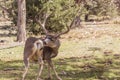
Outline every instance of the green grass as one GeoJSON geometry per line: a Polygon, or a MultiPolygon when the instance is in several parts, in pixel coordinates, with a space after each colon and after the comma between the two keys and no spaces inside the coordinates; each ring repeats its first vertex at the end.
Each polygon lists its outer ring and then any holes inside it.
{"type": "MultiPolygon", "coordinates": [[[[115,38],[108,36],[101,36],[103,37],[92,39],[85,39],[78,41],[68,40],[70,41],[64,40],[62,40],[62,42],[61,47],[59,51],[59,55],[54,59],[53,60],[56,67],[56,69],[60,76],[63,80],[119,80],[120,78],[120,54],[119,56],[120,49],[119,51],[120,45],[120,38],[115,38]]],[[[21,80],[22,73],[24,72],[23,56],[23,46],[18,47],[0,50],[0,80],[21,80]]],[[[36,64],[32,64],[29,72],[26,78],[26,80],[35,80],[35,79],[37,75],[38,65],[36,64]]],[[[43,71],[42,78],[46,78],[47,76],[47,69],[45,66],[43,71]]],[[[53,76],[53,80],[56,80],[55,76],[52,72],[53,76]]]]}

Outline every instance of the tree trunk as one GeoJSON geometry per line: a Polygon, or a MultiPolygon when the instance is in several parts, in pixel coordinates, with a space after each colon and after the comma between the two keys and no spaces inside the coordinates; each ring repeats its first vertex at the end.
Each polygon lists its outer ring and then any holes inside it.
{"type": "Polygon", "coordinates": [[[85,17],[85,21],[89,21],[88,16],[89,18],[89,14],[86,14],[85,17]]]}
{"type": "Polygon", "coordinates": [[[17,36],[17,41],[22,42],[24,42],[26,39],[26,1],[24,0],[18,0],[18,16],[17,25],[18,29],[17,36]]]}

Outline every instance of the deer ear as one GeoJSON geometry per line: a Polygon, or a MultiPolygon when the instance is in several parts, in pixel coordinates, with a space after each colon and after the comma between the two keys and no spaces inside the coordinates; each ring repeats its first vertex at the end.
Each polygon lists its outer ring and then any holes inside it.
{"type": "Polygon", "coordinates": [[[55,37],[56,39],[61,37],[59,36],[61,35],[56,35],[55,37]]]}

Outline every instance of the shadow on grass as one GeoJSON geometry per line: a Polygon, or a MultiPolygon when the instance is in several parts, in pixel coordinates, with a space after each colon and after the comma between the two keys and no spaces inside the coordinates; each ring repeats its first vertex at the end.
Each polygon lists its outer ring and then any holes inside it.
{"type": "Polygon", "coordinates": [[[96,58],[96,59],[96,61],[94,62],[91,60],[95,60],[94,58],[88,58],[90,59],[86,58],[72,57],[71,58],[67,58],[58,60],[56,63],[57,65],[61,65],[61,67],[62,69],[60,70],[64,70],[62,74],[59,74],[66,80],[91,80],[95,79],[106,80],[111,80],[118,79],[116,80],[120,79],[119,72],[120,74],[120,68],[116,68],[116,67],[120,67],[120,64],[118,64],[120,61],[120,60],[116,62],[114,58],[112,60],[114,61],[110,62],[109,59],[101,60],[100,60],[96,58]]]}
{"type": "Polygon", "coordinates": [[[17,36],[15,35],[17,34],[12,32],[16,29],[15,28],[10,26],[4,25],[6,26],[0,26],[0,30],[2,30],[2,33],[0,33],[0,37],[6,37],[17,36]],[[7,31],[9,32],[6,32],[7,31]]]}
{"type": "MultiPolygon", "coordinates": [[[[88,59],[76,57],[72,57],[70,58],[58,59],[54,60],[54,63],[56,67],[56,69],[58,73],[63,80],[91,80],[95,79],[106,80],[115,80],[113,79],[119,80],[120,78],[119,74],[120,72],[120,64],[118,64],[120,61],[114,62],[112,64],[106,65],[105,61],[104,60],[93,62],[91,64],[92,59],[88,59]],[[119,68],[116,68],[117,67],[119,68]],[[111,71],[112,70],[114,71],[111,71]]],[[[14,61],[7,61],[9,62],[0,61],[0,80],[21,80],[22,74],[24,72],[23,61],[21,60],[18,60],[14,61]]],[[[37,75],[38,69],[38,65],[34,64],[36,65],[31,65],[31,66],[29,70],[28,74],[26,78],[26,80],[35,80],[35,79],[37,75]]],[[[45,66],[42,74],[42,78],[46,78],[47,74],[47,70],[45,66]]],[[[52,80],[56,80],[55,76],[52,72],[53,78],[52,80]]]]}
{"type": "Polygon", "coordinates": [[[23,70],[22,61],[20,60],[16,60],[18,61],[11,61],[3,62],[5,61],[0,61],[0,66],[1,64],[0,69],[0,73],[1,77],[0,75],[0,80],[20,80],[21,76],[20,75],[22,74],[23,70]]]}

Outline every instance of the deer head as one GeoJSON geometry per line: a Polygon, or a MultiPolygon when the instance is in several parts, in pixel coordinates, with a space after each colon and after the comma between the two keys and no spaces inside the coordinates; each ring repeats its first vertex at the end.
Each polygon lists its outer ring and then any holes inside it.
{"type": "Polygon", "coordinates": [[[74,22],[75,19],[73,19],[73,21],[71,22],[70,26],[68,26],[66,25],[66,30],[57,34],[51,34],[51,33],[49,33],[49,31],[45,28],[45,24],[46,24],[47,19],[50,16],[50,14],[45,14],[44,19],[43,21],[41,21],[40,19],[37,20],[38,23],[42,28],[45,34],[46,35],[45,40],[44,40],[46,44],[51,47],[56,47],[57,45],[56,44],[58,44],[59,42],[58,40],[61,35],[68,33],[70,31],[70,29],[72,26],[74,22]],[[42,22],[43,22],[43,23],[42,22]]]}

